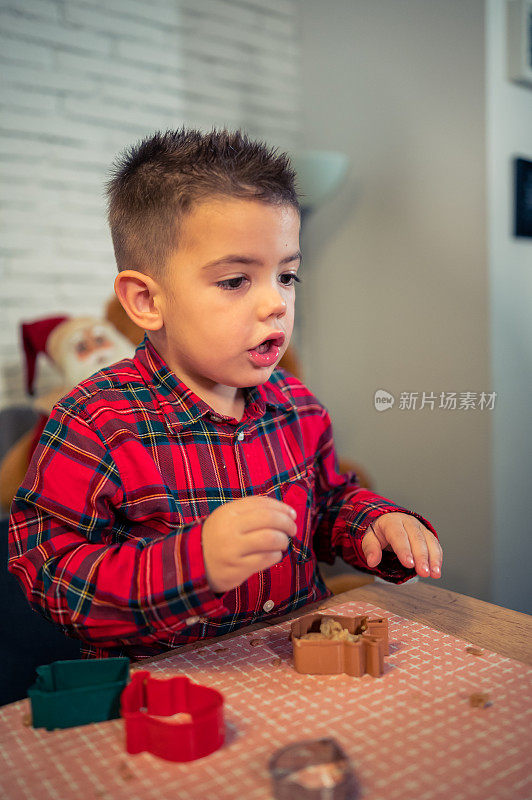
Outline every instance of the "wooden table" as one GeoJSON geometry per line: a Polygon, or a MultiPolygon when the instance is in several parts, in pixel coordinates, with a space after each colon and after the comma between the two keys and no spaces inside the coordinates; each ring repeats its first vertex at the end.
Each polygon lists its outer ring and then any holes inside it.
{"type": "MultiPolygon", "coordinates": [[[[511,610],[439,587],[432,582],[419,582],[400,585],[377,583],[373,582],[335,596],[324,602],[309,605],[281,618],[276,618],[275,622],[296,618],[325,605],[331,607],[350,601],[366,601],[409,619],[415,620],[429,626],[526,664],[532,665],[532,616],[511,610]]],[[[213,642],[209,640],[183,646],[180,651],[194,650],[213,642]]],[[[244,629],[249,632],[267,627],[272,623],[257,623],[244,629]]],[[[241,635],[243,629],[217,638],[219,642],[241,635]]],[[[168,656],[163,654],[143,663],[155,662],[168,656]]]]}
{"type": "Polygon", "coordinates": [[[373,583],[331,598],[329,604],[351,600],[365,600],[380,606],[408,619],[412,619],[510,658],[532,665],[532,616],[511,610],[439,587],[433,582],[420,582],[398,586],[390,584],[373,583]]]}

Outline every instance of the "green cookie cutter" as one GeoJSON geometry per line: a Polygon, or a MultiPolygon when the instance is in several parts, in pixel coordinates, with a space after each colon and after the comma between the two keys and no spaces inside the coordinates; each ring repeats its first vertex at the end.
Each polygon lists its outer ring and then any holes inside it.
{"type": "Polygon", "coordinates": [[[59,728],[66,728],[114,719],[120,717],[120,696],[129,679],[129,659],[124,657],[119,658],[57,661],[50,664],[37,667],[37,679],[28,691],[32,709],[32,723],[34,728],[44,727],[48,730],[59,728]]]}

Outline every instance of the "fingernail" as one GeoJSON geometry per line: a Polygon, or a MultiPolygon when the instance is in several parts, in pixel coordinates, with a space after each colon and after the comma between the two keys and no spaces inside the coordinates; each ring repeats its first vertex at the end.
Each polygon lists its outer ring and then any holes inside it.
{"type": "Polygon", "coordinates": [[[437,564],[436,566],[434,566],[432,571],[437,574],[441,573],[440,572],[440,568],[437,564]]]}
{"type": "Polygon", "coordinates": [[[408,565],[412,567],[414,564],[414,559],[410,556],[408,556],[406,560],[408,565]]]}
{"type": "Polygon", "coordinates": [[[297,516],[297,512],[291,507],[290,506],[290,510],[291,516],[295,519],[297,516]]]}

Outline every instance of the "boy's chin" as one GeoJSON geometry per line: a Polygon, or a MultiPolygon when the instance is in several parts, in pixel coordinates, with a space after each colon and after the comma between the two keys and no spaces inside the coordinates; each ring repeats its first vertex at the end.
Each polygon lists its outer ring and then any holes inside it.
{"type": "Polygon", "coordinates": [[[272,373],[279,367],[280,358],[278,361],[270,365],[266,366],[254,366],[252,375],[253,373],[257,381],[263,382],[269,379],[272,373]]]}
{"type": "Polygon", "coordinates": [[[226,385],[230,385],[236,388],[242,388],[262,384],[268,381],[272,374],[279,367],[279,360],[278,362],[268,366],[258,367],[254,367],[249,373],[249,377],[243,377],[237,381],[228,381],[226,385]]]}

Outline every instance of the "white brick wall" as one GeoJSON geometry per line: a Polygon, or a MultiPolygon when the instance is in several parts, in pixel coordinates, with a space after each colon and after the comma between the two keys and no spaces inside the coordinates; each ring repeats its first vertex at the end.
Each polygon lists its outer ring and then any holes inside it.
{"type": "MultiPolygon", "coordinates": [[[[212,125],[238,126],[284,150],[297,145],[299,129],[299,69],[298,0],[149,0],[0,0],[0,61],[2,110],[0,120],[0,288],[2,316],[0,328],[0,406],[25,401],[19,323],[58,313],[101,315],[112,290],[116,270],[105,214],[104,181],[113,158],[122,148],[153,131],[189,124],[208,130],[212,125]]],[[[38,365],[37,391],[45,391],[57,379],[44,358],[38,365]]]]}

